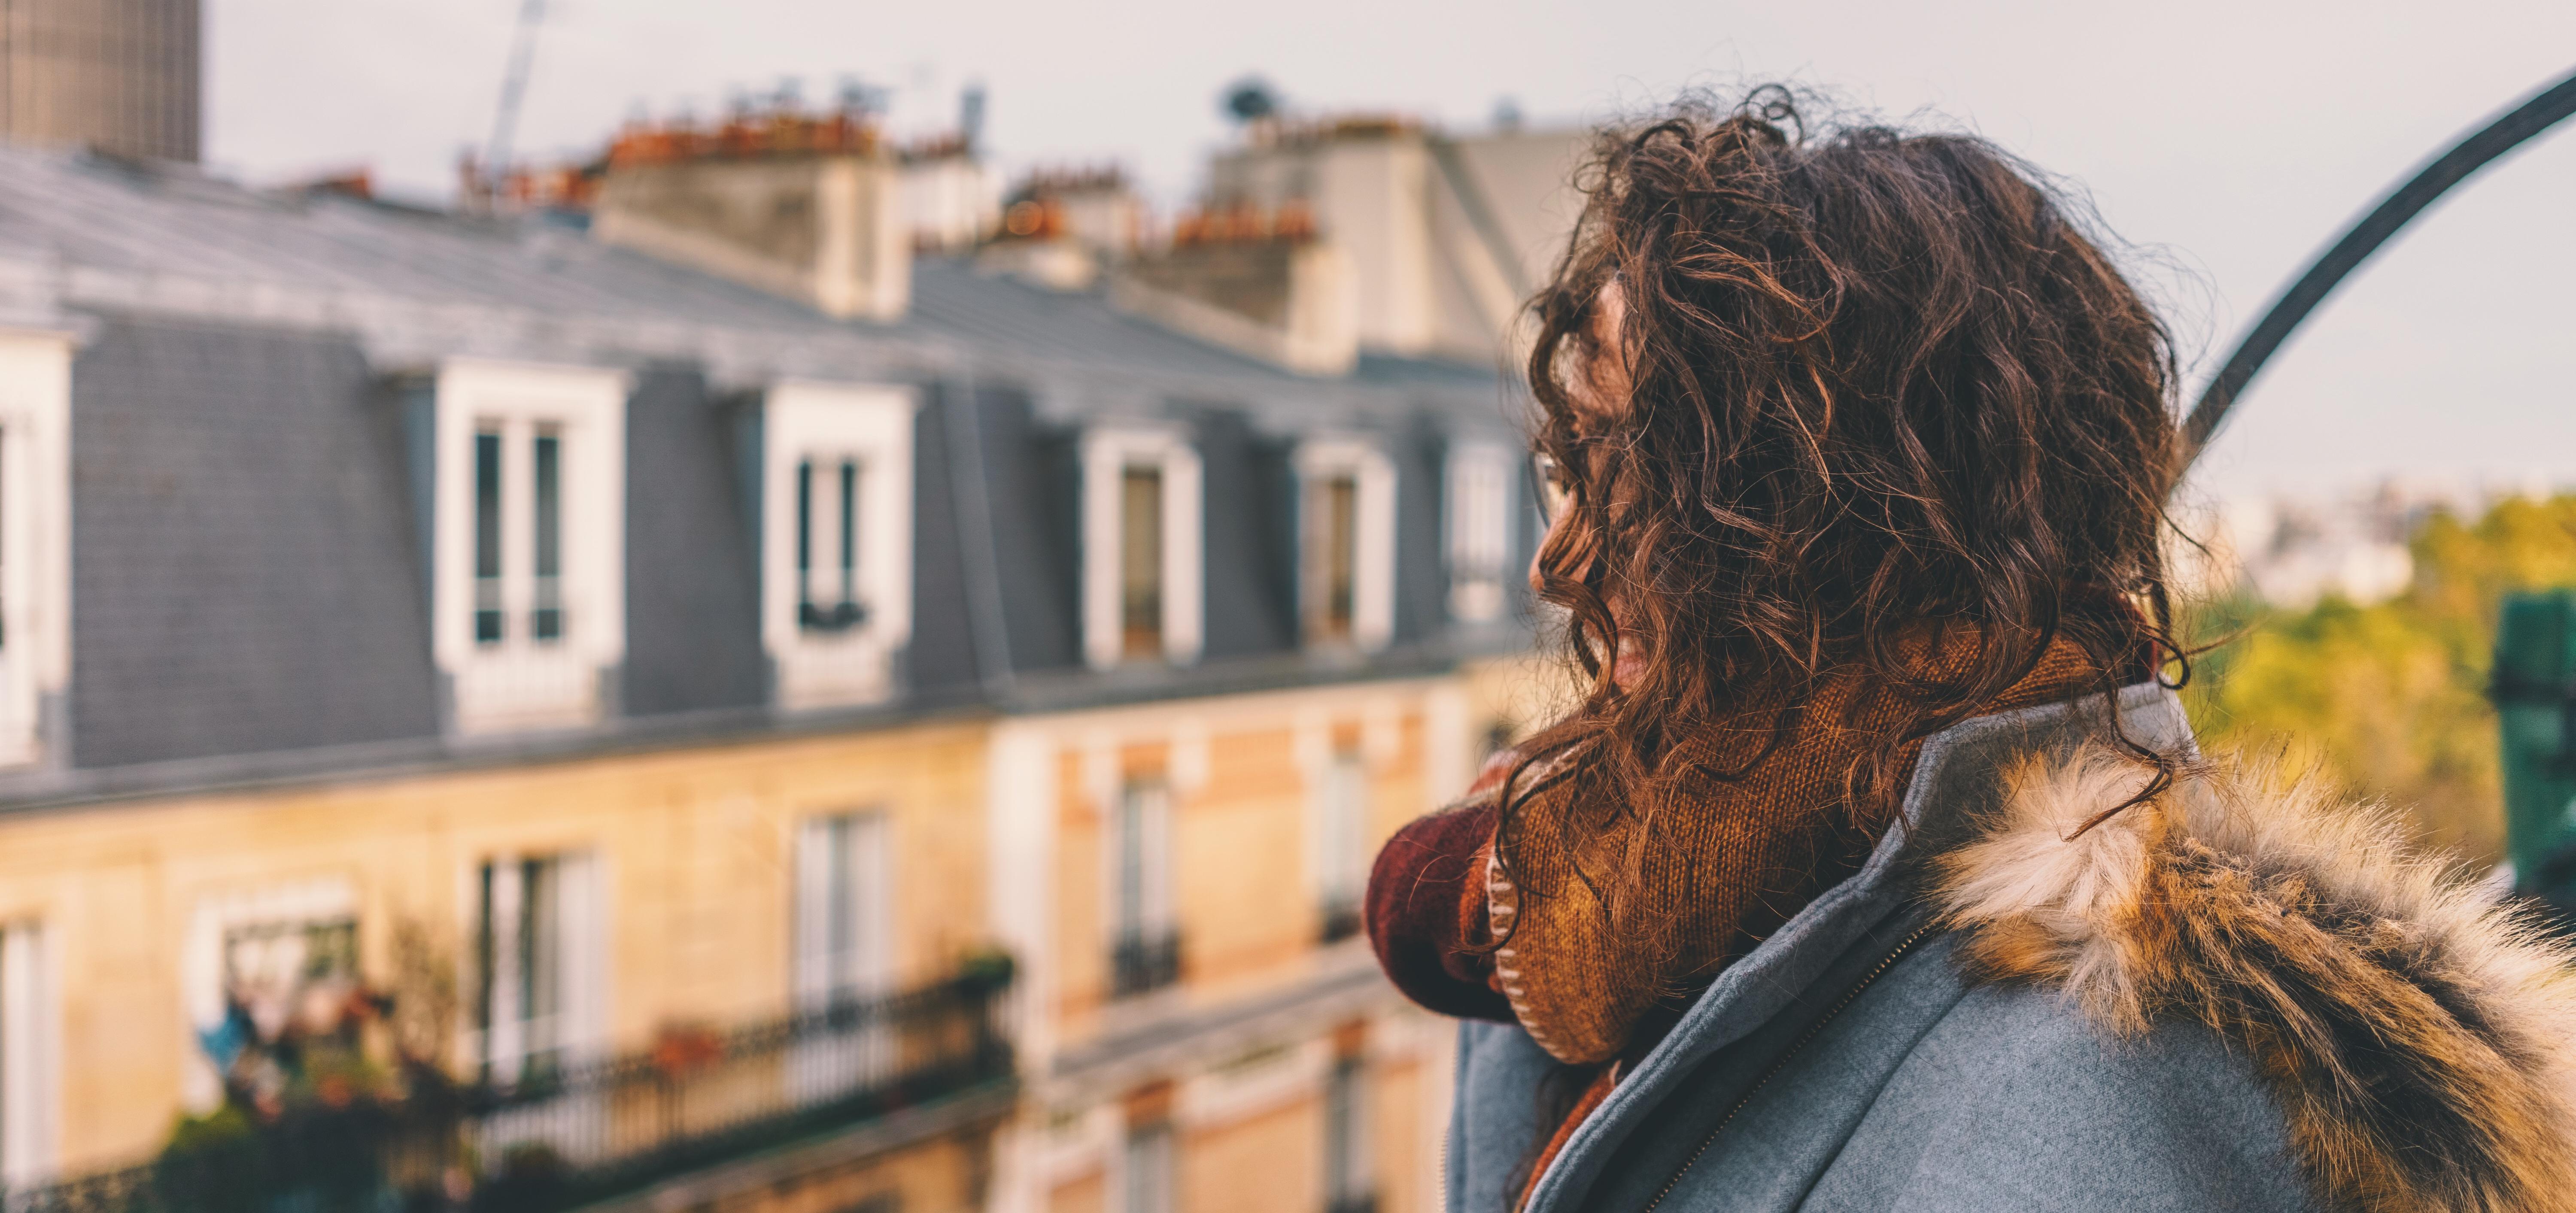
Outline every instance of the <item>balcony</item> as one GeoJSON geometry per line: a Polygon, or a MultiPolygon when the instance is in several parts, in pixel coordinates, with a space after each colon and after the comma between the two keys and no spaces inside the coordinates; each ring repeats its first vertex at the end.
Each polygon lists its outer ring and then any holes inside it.
{"type": "Polygon", "coordinates": [[[1168,929],[1156,932],[1133,931],[1123,934],[1112,949],[1112,998],[1124,998],[1136,996],[1176,984],[1180,971],[1180,938],[1177,930],[1168,929]]]}
{"type": "Polygon", "coordinates": [[[0,1193],[4,1213],[374,1213],[381,1210],[473,1210],[477,1213],[552,1213],[648,1189],[705,1170],[871,1125],[907,1109],[992,1095],[1006,1101],[1015,1084],[1012,1049],[1000,1025],[1007,973],[977,973],[903,993],[726,1031],[670,1032],[654,1048],[574,1066],[542,1083],[465,1085],[415,1066],[397,1099],[327,1088],[270,1118],[233,1117],[233,1128],[182,1139],[147,1164],[0,1193]]]}

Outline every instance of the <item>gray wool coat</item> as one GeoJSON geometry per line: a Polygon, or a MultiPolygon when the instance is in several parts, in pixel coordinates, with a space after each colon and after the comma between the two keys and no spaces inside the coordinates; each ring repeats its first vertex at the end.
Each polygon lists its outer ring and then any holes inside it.
{"type": "MultiPolygon", "coordinates": [[[[1958,962],[1961,934],[1932,924],[1909,840],[1994,810],[2006,795],[2004,771],[2018,755],[2066,755],[2106,726],[2098,704],[2056,705],[1971,720],[1927,740],[1896,826],[1858,874],[1825,894],[1720,976],[1570,1139],[1531,1193],[1530,1211],[1902,1210],[1906,1213],[1996,1213],[2009,1210],[2262,1211],[2327,1208],[2297,1155],[2286,1116],[2243,1050],[2207,1025],[2164,1021],[2129,1037],[2104,1029],[2057,988],[1971,982],[1958,962]]],[[[1541,1132],[1533,1094],[1549,1059],[1517,1026],[1469,1021],[1461,1030],[1446,1175],[1451,1213],[1499,1213],[1512,1207],[1511,1176],[1541,1132]]],[[[2189,724],[2169,691],[2140,685],[2121,695],[2129,735],[2164,748],[2189,748],[2189,724]]]]}

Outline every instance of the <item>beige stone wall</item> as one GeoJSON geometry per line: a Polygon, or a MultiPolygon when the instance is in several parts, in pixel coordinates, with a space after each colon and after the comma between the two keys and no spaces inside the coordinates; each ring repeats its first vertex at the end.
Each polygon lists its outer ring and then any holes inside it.
{"type": "Polygon", "coordinates": [[[1310,1098],[1235,1121],[1190,1129],[1178,1135],[1176,1160],[1178,1209],[1238,1213],[1312,1213],[1323,1208],[1323,1119],[1320,1101],[1310,1098]]]}
{"type": "MultiPolygon", "coordinates": [[[[804,1173],[771,1183],[734,1192],[691,1207],[698,1213],[848,1213],[853,1210],[884,1210],[888,1213],[969,1213],[982,1208],[992,1129],[984,1126],[886,1153],[804,1173]]],[[[657,1209],[651,1202],[633,1202],[657,1209]]]]}
{"type": "Polygon", "coordinates": [[[1092,1033],[1109,994],[1110,800],[1130,778],[1161,778],[1172,786],[1173,893],[1183,944],[1183,996],[1189,1002],[1221,1001],[1301,979],[1319,945],[1320,912],[1309,840],[1317,761],[1339,747],[1364,753],[1369,781],[1367,854],[1403,823],[1435,806],[1425,770],[1432,683],[1406,682],[1240,697],[1087,715],[1058,726],[1051,760],[1056,811],[1050,948],[1057,1041],[1068,1044],[1092,1033]]]}
{"type": "Polygon", "coordinates": [[[997,1206],[1010,1212],[1090,1213],[1118,1208],[1124,1188],[1123,1153],[1137,1106],[1171,1109],[1175,1207],[1185,1213],[1245,1210],[1309,1213],[1324,1206],[1325,1092],[1334,1057],[1357,1046],[1365,1058],[1367,1168],[1386,1213],[1429,1213],[1439,1205],[1438,1152],[1445,1118],[1450,1025],[1400,1006],[1381,986],[1251,1034],[1222,1028],[1201,1047],[1186,1043],[1198,1024],[1223,1022],[1233,1008],[1272,1006],[1369,964],[1363,940],[1323,943],[1315,857],[1319,782],[1333,753],[1361,754],[1368,786],[1365,851],[1451,793],[1475,741],[1515,683],[1506,672],[1358,684],[1016,720],[1010,725],[1036,771],[1034,832],[1052,839],[1043,867],[1038,1031],[1051,1056],[1082,1055],[1105,1039],[1177,1046],[1185,1060],[1046,1078],[1048,1061],[1038,1059],[1016,1164],[1029,1169],[1028,1196],[997,1206]],[[1108,997],[1112,798],[1135,778],[1161,779],[1172,788],[1173,901],[1184,952],[1178,987],[1125,1001],[1108,997]]]}
{"type": "Polygon", "coordinates": [[[373,982],[387,982],[397,926],[417,923],[454,964],[472,912],[471,873],[492,854],[590,851],[603,865],[609,946],[606,1019],[612,1048],[640,1046],[666,1023],[727,1025],[782,1013],[789,988],[793,832],[804,817],[876,809],[890,820],[894,965],[906,983],[944,973],[960,952],[986,942],[983,724],[959,723],[850,735],[729,745],[254,793],[92,806],[15,816],[0,824],[0,921],[41,921],[58,962],[62,1012],[60,1161],[70,1170],[122,1163],[158,1148],[180,1106],[194,1052],[183,1006],[183,939],[198,905],[300,883],[339,882],[356,892],[361,962],[373,982]]]}
{"type": "MultiPolygon", "coordinates": [[[[1378,1067],[1369,1097],[1371,1123],[1382,1161],[1376,1172],[1379,1196],[1378,1213],[1436,1213],[1444,1205],[1438,1170],[1448,1108],[1442,1063],[1420,1055],[1378,1067]]],[[[1433,1030],[1443,1044],[1447,1040],[1446,1022],[1433,1030]]]]}
{"type": "MultiPolygon", "coordinates": [[[[1310,1213],[1325,1209],[1325,1112],[1321,1079],[1332,1054],[1329,1029],[1279,1050],[1273,1046],[1247,1062],[1257,1073],[1236,1076],[1227,1065],[1185,1079],[1173,1126],[1174,1207],[1181,1213],[1310,1213]]],[[[1364,1166],[1382,1213],[1436,1213],[1443,1203],[1438,1171],[1447,1104],[1446,1054],[1451,1026],[1408,1011],[1399,1011],[1370,1021],[1364,1123],[1369,1142],[1364,1166]]],[[[1099,1213],[1118,1209],[1125,1126],[1113,1109],[1098,1109],[1071,1121],[1061,1135],[1090,1138],[1096,1148],[1078,1163],[1055,1172],[1039,1206],[1049,1213],[1099,1213]]]]}

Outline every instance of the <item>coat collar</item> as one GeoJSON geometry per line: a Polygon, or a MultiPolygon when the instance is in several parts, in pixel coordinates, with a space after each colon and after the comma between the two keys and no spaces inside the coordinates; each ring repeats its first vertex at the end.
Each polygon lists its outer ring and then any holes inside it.
{"type": "MultiPolygon", "coordinates": [[[[1925,739],[1896,824],[1881,840],[1860,872],[1822,894],[1756,948],[1720,973],[1674,1027],[1572,1135],[1532,1192],[1527,1207],[1532,1213],[1576,1206],[1630,1132],[1707,1058],[1750,1033],[1786,1009],[1867,933],[1910,904],[1916,891],[1912,858],[1916,838],[1943,835],[1957,822],[1983,820],[2000,806],[2006,789],[2000,775],[2021,754],[2071,755],[2089,739],[2104,735],[2108,725],[2102,701],[2094,698],[1974,718],[1925,739]]],[[[2178,700],[2160,685],[2139,684],[2118,693],[2120,727],[2131,738],[2162,751],[2190,751],[2189,725],[2178,700]]]]}
{"type": "Polygon", "coordinates": [[[2199,766],[2162,794],[2082,830],[2083,823],[2141,791],[2146,774],[2118,753],[2089,746],[2066,758],[2027,759],[2005,769],[2002,801],[1975,824],[1967,841],[1934,860],[1931,890],[1970,979],[2054,988],[2108,1035],[2135,1038],[2157,1019],[2199,1022],[2249,1059],[2285,1114],[2291,1147],[2331,1206],[2380,1213],[2421,1210],[2497,1213],[2564,1209],[2576,1202],[2576,953],[2535,931],[2444,862],[2415,853],[2386,812],[2340,799],[2314,778],[2291,778],[2274,762],[2199,766]]]}

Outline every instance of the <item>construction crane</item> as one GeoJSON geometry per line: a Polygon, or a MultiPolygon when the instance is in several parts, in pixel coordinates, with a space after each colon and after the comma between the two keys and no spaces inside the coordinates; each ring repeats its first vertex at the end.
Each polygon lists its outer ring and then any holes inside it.
{"type": "Polygon", "coordinates": [[[544,16],[545,0],[523,0],[492,130],[483,160],[484,205],[487,209],[497,202],[502,183],[506,180],[518,116],[531,70],[536,35],[544,16]]]}

